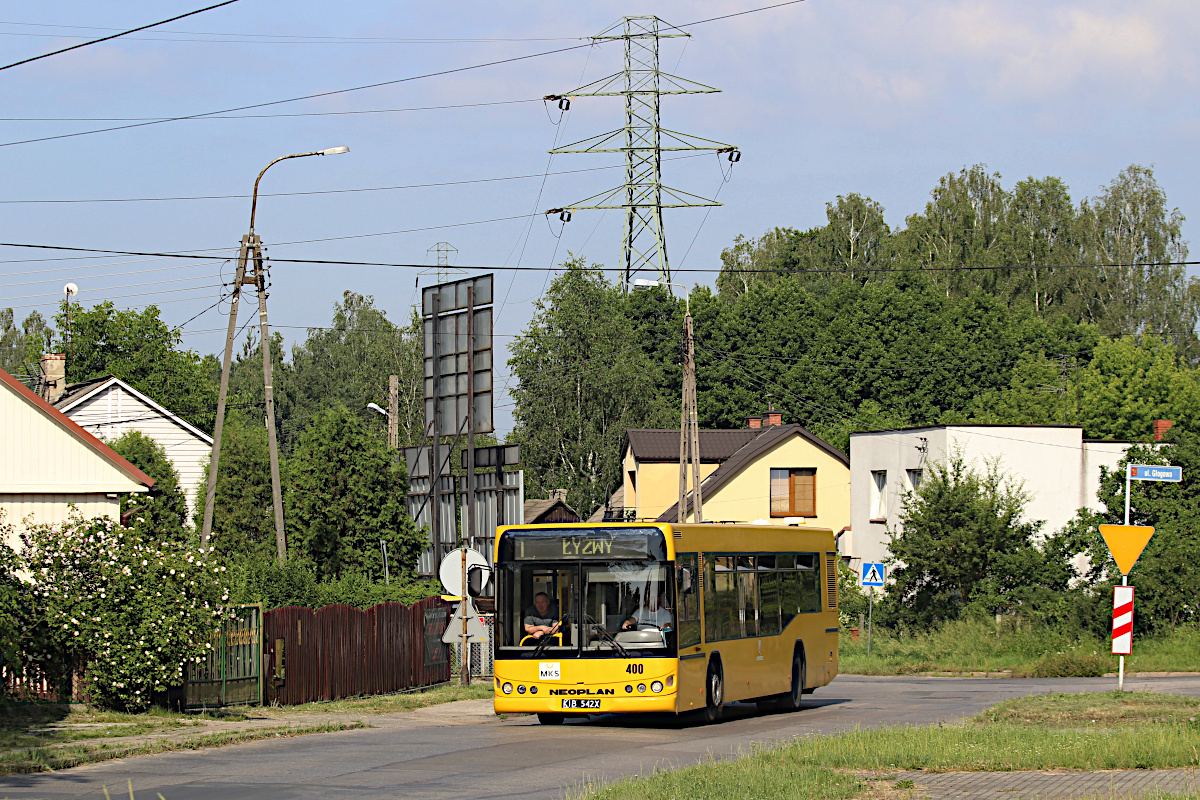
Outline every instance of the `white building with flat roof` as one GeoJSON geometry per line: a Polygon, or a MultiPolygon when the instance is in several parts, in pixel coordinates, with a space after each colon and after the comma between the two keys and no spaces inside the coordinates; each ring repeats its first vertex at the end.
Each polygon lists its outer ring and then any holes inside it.
{"type": "Polygon", "coordinates": [[[1022,486],[1030,498],[1025,510],[1025,519],[1044,521],[1043,534],[1059,530],[1082,508],[1101,510],[1098,498],[1101,465],[1114,470],[1130,444],[1126,442],[1084,439],[1082,427],[1062,425],[1019,425],[955,424],[853,433],[850,438],[851,504],[851,529],[839,540],[839,551],[854,562],[884,560],[888,555],[888,531],[903,531],[903,495],[919,485],[931,462],[943,463],[959,453],[967,464],[981,472],[994,462],[1007,478],[1022,486]]]}

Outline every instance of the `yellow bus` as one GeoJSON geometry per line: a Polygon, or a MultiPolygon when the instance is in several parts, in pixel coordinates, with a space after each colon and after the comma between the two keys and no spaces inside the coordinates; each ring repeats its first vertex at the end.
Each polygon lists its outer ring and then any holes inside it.
{"type": "Polygon", "coordinates": [[[835,536],[827,529],[742,524],[578,523],[501,527],[497,533],[495,559],[496,611],[494,637],[495,709],[497,713],[537,713],[541,724],[559,724],[569,715],[649,712],[698,713],[711,723],[720,718],[724,702],[756,701],[760,706],[796,710],[805,694],[827,684],[837,675],[838,626],[835,536]]]}

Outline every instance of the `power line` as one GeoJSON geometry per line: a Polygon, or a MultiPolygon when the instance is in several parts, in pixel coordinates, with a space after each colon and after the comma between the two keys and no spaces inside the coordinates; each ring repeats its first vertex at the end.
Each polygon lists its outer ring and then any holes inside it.
{"type": "MultiPolygon", "coordinates": [[[[550,175],[566,175],[607,170],[618,169],[622,165],[609,165],[605,166],[550,172],[545,173],[450,181],[390,186],[289,192],[259,193],[259,197],[282,197],[387,191],[408,189],[429,188],[543,178],[550,175]]],[[[149,202],[249,199],[251,195],[247,194],[224,195],[118,198],[19,200],[0,200],[0,204],[61,204],[149,202]]],[[[695,155],[685,155],[670,160],[699,157],[695,155]]]]}
{"type": "Polygon", "coordinates": [[[44,54],[14,62],[4,66],[0,66],[1,71],[42,59],[124,36],[181,19],[192,16],[237,2],[239,0],[223,0],[223,2],[157,22],[74,45],[44,54]]]}
{"type": "MultiPolygon", "coordinates": [[[[394,113],[471,108],[539,102],[543,102],[542,98],[455,104],[448,105],[343,111],[310,112],[205,116],[201,120],[222,120],[333,116],[394,113]]],[[[112,122],[171,121],[171,117],[99,117],[77,118],[58,117],[50,118],[26,118],[0,117],[0,122],[112,122]]]]}
{"type": "MultiPolygon", "coordinates": [[[[427,43],[431,44],[452,43],[490,43],[515,42],[572,41],[587,39],[589,37],[491,38],[425,38],[349,37],[311,35],[259,34],[223,32],[171,31],[160,31],[165,34],[204,36],[226,36],[243,37],[253,40],[278,39],[285,42],[299,40],[306,42],[311,41],[383,43],[427,43]]],[[[107,27],[1,21],[0,25],[69,29],[76,30],[121,30],[107,27]]],[[[11,32],[7,35],[54,36],[61,36],[61,34],[22,34],[11,32]]],[[[189,41],[183,40],[169,39],[164,41],[189,41]]]]}
{"type": "MultiPolygon", "coordinates": [[[[113,277],[160,272],[170,270],[190,269],[211,266],[211,262],[207,261],[195,264],[172,266],[160,266],[145,270],[138,270],[114,273],[105,273],[93,275],[76,275],[72,271],[70,277],[77,280],[113,277]]],[[[64,278],[60,276],[58,277],[38,280],[0,284],[0,288],[6,288],[18,286],[34,285],[44,283],[56,283],[64,278]]],[[[39,270],[32,273],[12,273],[12,275],[27,274],[44,274],[45,270],[39,270]]],[[[92,267],[85,267],[84,270],[92,267]]]]}
{"type": "Polygon", "coordinates": [[[343,89],[326,91],[280,100],[252,104],[215,111],[167,118],[99,129],[0,143],[0,147],[7,147],[142,127],[168,122],[189,120],[302,101],[393,85],[522,61],[594,46],[588,43],[467,66],[443,70],[343,89]]]}
{"type": "Polygon", "coordinates": [[[703,24],[714,21],[722,20],[773,9],[797,4],[805,1],[803,0],[788,0],[788,2],[783,2],[771,5],[728,14],[700,20],[672,27],[683,28],[703,24]]]}

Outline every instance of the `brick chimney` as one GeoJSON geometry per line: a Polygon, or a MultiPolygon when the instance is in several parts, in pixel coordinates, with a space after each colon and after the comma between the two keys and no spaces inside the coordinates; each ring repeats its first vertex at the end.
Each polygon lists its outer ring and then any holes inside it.
{"type": "Polygon", "coordinates": [[[1173,420],[1163,419],[1158,419],[1153,421],[1153,437],[1155,442],[1161,442],[1165,434],[1173,425],[1173,420]]]}
{"type": "Polygon", "coordinates": [[[782,412],[769,411],[762,417],[762,423],[764,427],[778,426],[782,426],[782,412]]]}
{"type": "Polygon", "coordinates": [[[63,394],[66,387],[66,377],[65,373],[66,361],[66,355],[60,353],[42,354],[40,361],[40,366],[43,379],[42,397],[53,405],[63,394]]]}
{"type": "Polygon", "coordinates": [[[762,419],[759,417],[747,417],[747,429],[760,429],[762,426],[762,419]]]}

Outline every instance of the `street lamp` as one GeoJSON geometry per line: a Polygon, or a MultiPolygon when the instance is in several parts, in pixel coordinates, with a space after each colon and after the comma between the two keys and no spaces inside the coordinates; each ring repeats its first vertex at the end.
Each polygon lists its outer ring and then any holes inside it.
{"type": "Polygon", "coordinates": [[[348,146],[337,146],[323,150],[293,154],[274,159],[261,170],[255,180],[252,196],[249,233],[242,240],[232,293],[226,343],[222,367],[201,538],[201,547],[207,546],[211,532],[214,504],[233,345],[242,285],[254,285],[257,290],[260,327],[260,348],[262,352],[266,417],[278,562],[282,565],[285,561],[286,547],[274,406],[270,342],[266,304],[266,278],[263,252],[260,240],[254,230],[259,184],[266,171],[275,164],[288,159],[312,156],[336,155],[349,152],[348,146]],[[252,274],[247,276],[248,265],[252,274]]]}
{"type": "Polygon", "coordinates": [[[369,402],[366,407],[367,409],[375,412],[380,414],[384,416],[388,416],[388,411],[377,404],[373,402],[369,402]]]}
{"type": "Polygon", "coordinates": [[[252,204],[250,220],[250,234],[254,232],[257,198],[259,183],[267,170],[275,164],[288,159],[312,156],[319,156],[343,154],[349,152],[349,146],[336,146],[324,150],[293,154],[277,158],[268,164],[259,174],[255,181],[252,197],[252,204]]]}
{"type": "Polygon", "coordinates": [[[677,521],[682,524],[686,519],[687,480],[688,462],[692,463],[693,507],[696,522],[703,522],[696,388],[693,320],[690,311],[690,299],[686,291],[686,286],[664,280],[634,279],[634,289],[643,291],[662,286],[672,286],[684,290],[685,302],[684,332],[685,342],[681,412],[679,474],[679,484],[677,521]]]}

